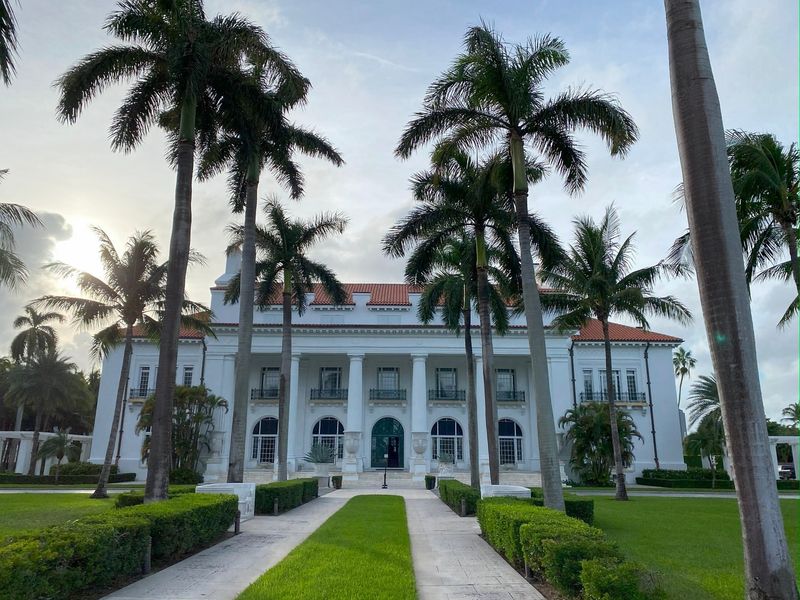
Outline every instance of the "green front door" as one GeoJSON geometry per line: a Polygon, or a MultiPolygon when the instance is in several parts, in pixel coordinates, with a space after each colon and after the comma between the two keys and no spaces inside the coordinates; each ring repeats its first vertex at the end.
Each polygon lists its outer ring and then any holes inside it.
{"type": "Polygon", "coordinates": [[[372,430],[371,455],[371,467],[376,468],[404,468],[403,446],[404,438],[402,425],[394,418],[385,417],[377,421],[372,430]]]}

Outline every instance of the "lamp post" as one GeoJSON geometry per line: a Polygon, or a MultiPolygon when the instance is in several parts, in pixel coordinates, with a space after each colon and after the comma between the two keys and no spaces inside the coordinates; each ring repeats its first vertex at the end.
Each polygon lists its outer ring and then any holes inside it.
{"type": "Polygon", "coordinates": [[[384,454],[385,463],[384,466],[384,476],[383,480],[382,489],[386,489],[388,488],[387,483],[387,478],[388,458],[388,454],[384,454]]]}

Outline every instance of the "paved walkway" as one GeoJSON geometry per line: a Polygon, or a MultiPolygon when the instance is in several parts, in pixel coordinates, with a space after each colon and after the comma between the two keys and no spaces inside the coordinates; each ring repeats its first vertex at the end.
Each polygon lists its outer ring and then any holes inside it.
{"type": "Polygon", "coordinates": [[[493,550],[479,535],[476,518],[460,518],[429,491],[404,488],[380,490],[358,488],[334,491],[312,502],[277,517],[258,517],[243,523],[241,533],[172,566],[140,580],[108,596],[111,600],[232,600],[265,571],[275,565],[352,497],[363,494],[380,494],[399,495],[405,499],[418,596],[422,600],[544,600],[542,596],[493,550]]]}

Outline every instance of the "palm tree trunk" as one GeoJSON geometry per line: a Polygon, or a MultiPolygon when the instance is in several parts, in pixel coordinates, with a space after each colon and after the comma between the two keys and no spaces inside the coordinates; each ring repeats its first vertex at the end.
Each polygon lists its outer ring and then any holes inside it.
{"type": "Polygon", "coordinates": [[[129,323],[126,330],[122,364],[119,378],[114,412],[105,455],[97,486],[90,498],[108,498],[106,489],[108,482],[113,461],[117,435],[120,425],[124,401],[124,396],[129,377],[132,348],[133,326],[129,323]]]}
{"type": "Polygon", "coordinates": [[[27,476],[34,476],[39,449],[39,441],[42,424],[42,411],[41,404],[36,407],[34,430],[32,438],[31,453],[27,476]]]}
{"type": "Polygon", "coordinates": [[[256,251],[255,244],[256,214],[257,210],[258,174],[256,166],[254,178],[252,168],[248,178],[245,203],[239,299],[239,324],[237,358],[235,370],[235,383],[229,461],[227,481],[231,483],[242,483],[244,475],[245,451],[252,346],[256,251]]]}
{"type": "Polygon", "coordinates": [[[606,373],[606,393],[608,397],[609,413],[612,444],[616,477],[616,500],[628,500],[622,456],[621,446],[618,428],[616,402],[615,402],[617,391],[614,385],[612,365],[611,347],[608,323],[607,319],[601,319],[604,338],[605,361],[606,373]]]}
{"type": "Polygon", "coordinates": [[[760,387],[751,313],[741,253],[741,245],[732,184],[729,171],[721,112],[705,39],[698,0],[665,0],[673,108],[698,285],[710,350],[719,388],[724,426],[733,470],[743,538],[747,598],[796,600],[798,596],[792,562],[789,555],[768,444],[768,436],[760,387]]]}
{"type": "Polygon", "coordinates": [[[521,137],[514,135],[511,141],[512,162],[514,173],[514,196],[520,251],[523,300],[532,370],[541,476],[542,480],[544,506],[564,511],[564,503],[556,434],[550,390],[542,308],[536,284],[535,271],[531,250],[530,228],[528,220],[528,186],[526,178],[524,148],[521,137]]]}
{"type": "Polygon", "coordinates": [[[55,484],[58,484],[59,479],[60,475],[60,467],[61,461],[60,457],[57,461],[55,477],[55,484]]]}
{"type": "Polygon", "coordinates": [[[679,410],[680,408],[681,401],[682,395],[682,384],[684,379],[684,375],[685,374],[681,373],[679,381],[679,385],[678,406],[679,410]]]}
{"type": "Polygon", "coordinates": [[[167,496],[172,457],[171,431],[178,345],[179,341],[182,305],[185,293],[185,281],[190,249],[192,215],[191,210],[194,157],[194,143],[196,99],[185,100],[181,110],[181,122],[177,154],[177,168],[175,197],[165,297],[165,307],[160,338],[160,347],[150,450],[145,491],[145,503],[164,500],[167,496]]]}
{"type": "Polygon", "coordinates": [[[471,332],[471,308],[468,295],[465,292],[463,313],[465,333],[464,340],[467,365],[467,396],[468,430],[470,473],[470,485],[476,489],[480,489],[479,456],[476,387],[474,356],[471,332]]]}
{"type": "Polygon", "coordinates": [[[791,225],[783,226],[783,228],[788,242],[790,258],[790,263],[793,279],[799,296],[800,294],[800,259],[798,259],[798,255],[797,238],[795,230],[791,225]]]}
{"type": "Polygon", "coordinates": [[[278,405],[278,481],[286,481],[288,477],[288,429],[290,417],[289,413],[288,396],[290,386],[292,341],[291,339],[292,331],[291,323],[292,319],[291,276],[288,268],[284,266],[284,277],[282,335],[281,357],[278,405]]]}

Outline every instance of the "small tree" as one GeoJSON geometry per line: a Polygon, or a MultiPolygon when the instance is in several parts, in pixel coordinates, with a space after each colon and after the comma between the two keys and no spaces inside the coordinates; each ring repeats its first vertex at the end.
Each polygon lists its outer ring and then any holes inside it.
{"type": "Polygon", "coordinates": [[[709,466],[712,472],[712,488],[715,487],[717,468],[718,470],[717,457],[723,454],[725,440],[723,423],[721,417],[713,414],[708,414],[701,419],[698,429],[686,437],[684,443],[686,452],[691,455],[699,455],[706,458],[709,462],[709,466]]]}
{"type": "Polygon", "coordinates": [[[685,377],[691,377],[691,372],[696,366],[697,361],[692,355],[691,351],[681,346],[674,351],[672,360],[675,376],[679,379],[678,402],[678,408],[680,406],[682,395],[682,386],[685,377]]]}
{"type": "Polygon", "coordinates": [[[57,459],[55,478],[55,484],[59,482],[61,461],[66,456],[69,462],[76,462],[80,457],[81,447],[73,442],[69,437],[68,431],[58,431],[54,437],[50,437],[41,444],[38,454],[38,457],[43,460],[53,457],[57,459]]]}
{"type": "MultiPolygon", "coordinates": [[[[566,438],[571,444],[570,464],[579,477],[582,483],[597,485],[610,485],[612,472],[614,465],[614,451],[612,443],[609,407],[608,403],[586,402],[568,410],[559,420],[559,426],[566,429],[566,438]]],[[[624,468],[630,467],[634,459],[633,449],[634,445],[634,438],[642,439],[631,416],[626,411],[616,411],[616,417],[624,468]]]]}
{"type": "Polygon", "coordinates": [[[800,424],[800,402],[796,402],[789,405],[782,410],[782,417],[781,421],[788,423],[790,427],[797,428],[800,424]]]}
{"type": "MultiPolygon", "coordinates": [[[[214,429],[214,414],[217,409],[228,410],[227,401],[210,393],[205,386],[176,386],[173,401],[171,470],[187,469],[197,472],[202,452],[211,450],[210,437],[214,429]]],[[[152,427],[155,398],[151,395],[144,403],[136,424],[136,433],[138,434],[152,427]]],[[[147,459],[150,451],[150,436],[145,436],[142,448],[142,458],[147,459]]]]}

